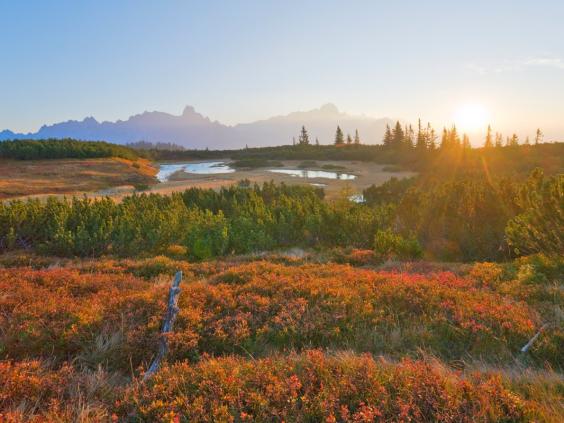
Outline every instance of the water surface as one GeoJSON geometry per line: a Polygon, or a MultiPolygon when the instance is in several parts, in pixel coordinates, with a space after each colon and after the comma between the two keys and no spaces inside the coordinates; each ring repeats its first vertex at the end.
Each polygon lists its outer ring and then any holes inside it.
{"type": "Polygon", "coordinates": [[[351,201],[355,203],[362,204],[366,202],[366,199],[365,199],[363,194],[354,194],[349,197],[349,201],[351,201]]]}
{"type": "Polygon", "coordinates": [[[328,171],[317,170],[297,169],[268,169],[268,172],[279,173],[286,174],[295,177],[310,179],[311,178],[321,178],[341,180],[352,180],[357,177],[354,175],[345,173],[328,171]]]}
{"type": "Polygon", "coordinates": [[[156,176],[159,181],[162,182],[168,181],[171,175],[178,171],[183,171],[187,173],[198,174],[222,174],[235,172],[235,170],[223,162],[201,162],[197,163],[185,163],[163,164],[159,165],[159,171],[156,176]]]}

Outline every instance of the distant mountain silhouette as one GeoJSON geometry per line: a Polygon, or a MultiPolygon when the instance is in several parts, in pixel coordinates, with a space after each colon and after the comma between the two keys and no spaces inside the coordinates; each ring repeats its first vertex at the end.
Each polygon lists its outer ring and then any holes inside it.
{"type": "Polygon", "coordinates": [[[37,132],[25,134],[5,130],[0,133],[0,140],[30,138],[35,139],[68,137],[83,140],[101,140],[122,144],[140,141],[174,143],[189,148],[227,149],[232,148],[268,146],[290,144],[293,137],[297,137],[302,125],[307,127],[312,143],[317,137],[321,144],[332,143],[336,127],[340,125],[345,134],[350,133],[352,137],[356,128],[359,132],[362,141],[371,144],[380,143],[386,124],[392,121],[386,118],[378,119],[361,116],[355,116],[340,112],[334,104],[327,104],[317,109],[303,112],[296,112],[255,122],[228,126],[216,121],[212,121],[194,110],[192,106],[186,106],[182,114],[178,116],[162,112],[145,112],[123,120],[99,122],[91,116],[79,121],[72,120],[51,125],[44,125],[37,132]]]}

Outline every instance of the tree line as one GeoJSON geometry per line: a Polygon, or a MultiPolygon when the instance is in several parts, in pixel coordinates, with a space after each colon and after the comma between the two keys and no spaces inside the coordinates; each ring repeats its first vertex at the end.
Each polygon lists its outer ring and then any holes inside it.
{"type": "Polygon", "coordinates": [[[130,148],[123,146],[100,141],[83,141],[67,138],[68,139],[19,140],[6,141],[0,142],[0,158],[23,160],[52,159],[77,158],[77,159],[90,158],[97,158],[118,157],[131,160],[137,159],[139,155],[136,151],[130,148]]]}

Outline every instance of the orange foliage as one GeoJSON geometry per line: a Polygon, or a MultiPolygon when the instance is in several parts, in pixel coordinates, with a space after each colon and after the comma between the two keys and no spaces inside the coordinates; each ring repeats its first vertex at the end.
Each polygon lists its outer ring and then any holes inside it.
{"type": "MultiPolygon", "coordinates": [[[[387,421],[466,421],[527,420],[538,411],[533,405],[510,391],[506,380],[494,375],[458,373],[428,362],[404,359],[424,351],[448,359],[482,358],[509,364],[541,322],[532,307],[483,287],[478,275],[490,275],[489,269],[477,269],[466,279],[445,271],[425,275],[363,269],[334,264],[278,264],[262,261],[244,263],[214,262],[190,264],[159,257],[143,260],[64,262],[64,268],[36,269],[21,266],[0,271],[0,421],[78,421],[118,419],[135,416],[148,421],[183,419],[187,421],[387,421]],[[146,386],[135,382],[127,388],[110,381],[110,372],[121,379],[140,376],[156,351],[170,280],[162,277],[180,267],[185,273],[174,333],[170,335],[169,363],[146,386]],[[377,359],[363,351],[401,358],[399,365],[377,359]],[[354,351],[346,354],[311,349],[354,351]]],[[[534,348],[535,357],[556,365],[558,344],[549,333],[534,348]]]]}
{"type": "MultiPolygon", "coordinates": [[[[342,265],[307,265],[291,266],[260,262],[212,267],[207,265],[191,268],[196,274],[209,275],[206,281],[198,281],[187,271],[180,298],[180,310],[174,333],[170,337],[173,357],[197,359],[201,354],[262,354],[270,351],[312,347],[343,348],[402,356],[423,349],[446,358],[461,358],[469,354],[507,360],[533,333],[540,323],[536,312],[524,303],[515,302],[488,290],[476,288],[471,280],[463,279],[446,272],[426,276],[391,272],[379,272],[342,265]]],[[[102,270],[104,263],[81,269],[32,270],[28,268],[0,270],[0,290],[7,293],[0,300],[3,355],[12,358],[48,357],[63,361],[78,354],[90,365],[102,362],[123,368],[145,364],[154,352],[165,304],[168,286],[162,283],[155,284],[133,276],[130,272],[145,276],[156,275],[174,266],[174,262],[165,258],[137,264],[113,264],[109,273],[92,273],[95,269],[102,270]]]]}
{"type": "Polygon", "coordinates": [[[142,419],[152,421],[196,421],[200,422],[225,421],[322,421],[330,422],[423,421],[462,422],[487,421],[526,421],[534,412],[533,406],[510,391],[495,374],[466,377],[434,365],[418,361],[404,360],[398,364],[375,360],[369,355],[340,354],[333,356],[314,350],[285,357],[276,356],[253,361],[234,357],[204,360],[196,365],[181,363],[164,368],[146,385],[138,385],[129,392],[122,411],[124,415],[130,412],[129,407],[134,406],[135,414],[142,419]]]}

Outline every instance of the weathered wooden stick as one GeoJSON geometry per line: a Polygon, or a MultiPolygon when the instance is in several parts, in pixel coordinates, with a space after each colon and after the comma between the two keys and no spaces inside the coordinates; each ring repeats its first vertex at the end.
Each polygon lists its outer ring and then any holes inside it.
{"type": "Polygon", "coordinates": [[[151,377],[158,369],[162,360],[168,351],[168,347],[167,334],[172,332],[174,322],[179,311],[178,302],[180,291],[179,285],[182,279],[182,272],[178,271],[176,274],[169,292],[169,296],[167,310],[165,318],[161,332],[161,336],[159,344],[159,349],[156,356],[152,362],[149,368],[144,375],[143,379],[144,381],[151,377]]]}
{"type": "Polygon", "coordinates": [[[535,341],[537,339],[547,326],[547,324],[544,324],[539,330],[529,341],[526,345],[521,348],[521,352],[524,353],[528,351],[535,341]]]}

